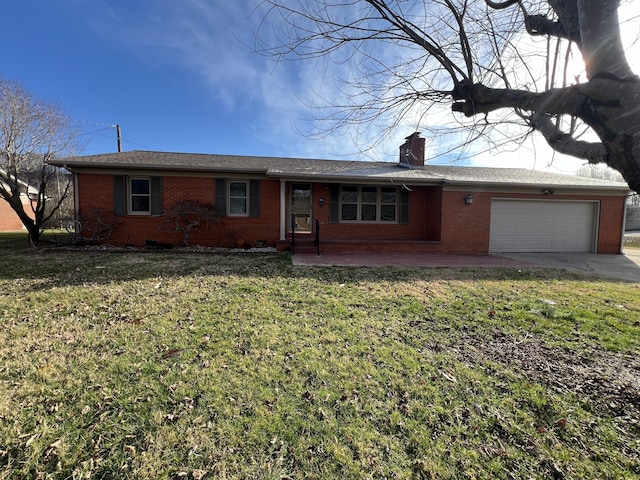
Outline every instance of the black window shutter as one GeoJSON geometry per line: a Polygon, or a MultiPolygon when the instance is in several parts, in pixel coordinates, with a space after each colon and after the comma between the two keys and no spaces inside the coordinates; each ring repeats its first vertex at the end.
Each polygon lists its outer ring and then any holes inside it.
{"type": "Polygon", "coordinates": [[[400,195],[400,224],[409,224],[409,192],[403,188],[400,195]]]}
{"type": "Polygon", "coordinates": [[[256,218],[260,216],[260,184],[259,180],[251,180],[249,183],[249,217],[253,217],[256,218]]]}
{"type": "Polygon", "coordinates": [[[125,187],[126,177],[121,175],[114,175],[114,214],[119,216],[126,215],[127,210],[126,205],[126,189],[125,187]]]}
{"type": "Polygon", "coordinates": [[[222,178],[216,179],[215,205],[217,213],[220,217],[225,217],[227,212],[226,201],[226,179],[222,178]]]}
{"type": "Polygon", "coordinates": [[[337,184],[333,184],[329,186],[330,194],[330,223],[339,223],[339,204],[340,186],[337,184]]]}
{"type": "Polygon", "coordinates": [[[162,190],[162,176],[151,176],[150,179],[150,211],[151,215],[163,215],[162,190]]]}

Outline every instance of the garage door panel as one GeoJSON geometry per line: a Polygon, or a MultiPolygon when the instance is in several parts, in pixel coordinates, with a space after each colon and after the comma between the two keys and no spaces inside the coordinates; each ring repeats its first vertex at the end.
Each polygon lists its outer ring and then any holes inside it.
{"type": "Polygon", "coordinates": [[[491,219],[490,252],[593,252],[594,233],[596,224],[596,202],[579,201],[534,200],[535,201],[521,200],[495,199],[492,203],[491,219]]]}

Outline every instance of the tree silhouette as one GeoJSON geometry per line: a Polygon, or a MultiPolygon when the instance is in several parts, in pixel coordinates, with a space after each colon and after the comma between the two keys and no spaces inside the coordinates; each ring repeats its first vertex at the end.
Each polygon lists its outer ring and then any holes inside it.
{"type": "MultiPolygon", "coordinates": [[[[619,0],[507,0],[503,1],[481,0],[266,0],[262,3],[269,7],[257,36],[257,50],[280,60],[328,59],[343,68],[339,82],[345,95],[340,100],[328,99],[329,111],[323,115],[325,133],[352,124],[369,125],[384,118],[389,129],[406,116],[417,117],[416,130],[429,131],[429,117],[439,106],[448,105],[450,117],[468,132],[467,142],[481,137],[490,138],[496,126],[515,123],[523,127],[521,135],[540,134],[556,152],[583,159],[592,164],[604,163],[620,172],[633,190],[640,189],[640,80],[631,70],[622,45],[618,14],[619,0]],[[582,59],[583,74],[578,76],[570,67],[582,59]]],[[[512,142],[522,142],[522,135],[507,139],[512,142]]]]}
{"type": "Polygon", "coordinates": [[[46,223],[54,216],[71,192],[71,176],[63,173],[59,168],[46,164],[52,158],[72,155],[78,147],[77,132],[70,118],[66,116],[58,106],[36,98],[17,82],[0,79],[0,197],[10,205],[25,226],[32,244],[37,244],[46,223]]]}

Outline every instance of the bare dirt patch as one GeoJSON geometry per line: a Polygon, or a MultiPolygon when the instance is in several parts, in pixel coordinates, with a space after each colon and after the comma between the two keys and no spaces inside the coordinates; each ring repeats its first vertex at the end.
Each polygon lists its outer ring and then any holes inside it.
{"type": "Polygon", "coordinates": [[[586,399],[585,407],[615,419],[619,426],[640,436],[640,360],[637,356],[607,351],[584,345],[583,349],[568,350],[546,344],[534,336],[528,334],[523,338],[517,338],[510,334],[494,331],[489,338],[466,337],[463,344],[456,345],[454,349],[461,360],[475,362],[485,360],[496,362],[522,374],[533,381],[539,382],[562,394],[572,393],[586,399]]]}

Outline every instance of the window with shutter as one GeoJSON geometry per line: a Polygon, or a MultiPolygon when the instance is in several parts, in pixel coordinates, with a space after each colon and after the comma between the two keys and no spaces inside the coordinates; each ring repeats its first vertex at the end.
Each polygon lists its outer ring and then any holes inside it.
{"type": "Polygon", "coordinates": [[[216,196],[219,211],[224,207],[224,213],[229,216],[238,216],[259,217],[260,211],[260,184],[258,180],[232,180],[227,180],[224,185],[217,181],[217,189],[223,188],[224,190],[218,192],[216,196]]]}
{"type": "Polygon", "coordinates": [[[146,177],[130,177],[119,175],[114,176],[114,211],[115,215],[160,215],[163,213],[162,197],[162,177],[158,176],[146,177]]]}

